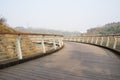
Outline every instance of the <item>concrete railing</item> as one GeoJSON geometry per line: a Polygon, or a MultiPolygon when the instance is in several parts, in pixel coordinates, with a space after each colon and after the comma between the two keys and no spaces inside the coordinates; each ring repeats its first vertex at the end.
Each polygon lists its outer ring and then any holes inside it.
{"type": "Polygon", "coordinates": [[[87,36],[65,36],[64,39],[66,41],[72,41],[84,43],[92,44],[100,46],[109,47],[107,48],[113,49],[119,51],[120,51],[120,35],[99,35],[89,36],[85,35],[87,36]]]}
{"type": "Polygon", "coordinates": [[[47,34],[43,34],[27,33],[0,33],[0,61],[4,61],[12,59],[18,59],[20,60],[24,58],[25,57],[34,55],[39,54],[45,54],[49,51],[52,50],[56,50],[62,47],[63,45],[63,36],[61,35],[47,34]]]}

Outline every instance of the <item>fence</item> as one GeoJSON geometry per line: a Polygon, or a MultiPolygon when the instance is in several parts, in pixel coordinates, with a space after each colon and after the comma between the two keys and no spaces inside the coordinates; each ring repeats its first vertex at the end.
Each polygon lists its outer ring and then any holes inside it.
{"type": "Polygon", "coordinates": [[[47,51],[53,50],[57,50],[57,49],[62,47],[63,45],[63,36],[61,35],[46,34],[42,34],[28,33],[0,33],[0,61],[4,61],[12,59],[23,59],[24,57],[31,56],[37,54],[43,54],[47,53],[47,51]]]}
{"type": "Polygon", "coordinates": [[[120,35],[99,35],[89,36],[85,35],[87,36],[66,36],[65,35],[64,40],[68,41],[72,41],[86,43],[98,45],[103,46],[114,49],[115,50],[120,51],[120,35]]]}

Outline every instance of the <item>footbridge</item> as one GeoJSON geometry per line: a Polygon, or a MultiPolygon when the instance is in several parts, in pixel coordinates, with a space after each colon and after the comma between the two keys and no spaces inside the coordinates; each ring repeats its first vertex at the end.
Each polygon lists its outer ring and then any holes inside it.
{"type": "Polygon", "coordinates": [[[0,38],[0,67],[0,80],[120,80],[120,35],[104,35],[84,36],[67,36],[48,34],[43,34],[23,33],[1,33],[0,38]]]}

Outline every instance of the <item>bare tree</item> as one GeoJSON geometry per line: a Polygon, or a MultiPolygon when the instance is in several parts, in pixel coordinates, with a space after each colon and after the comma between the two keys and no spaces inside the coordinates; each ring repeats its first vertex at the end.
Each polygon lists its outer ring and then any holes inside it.
{"type": "Polygon", "coordinates": [[[6,23],[6,19],[4,18],[0,18],[0,24],[5,24],[6,23]]]}

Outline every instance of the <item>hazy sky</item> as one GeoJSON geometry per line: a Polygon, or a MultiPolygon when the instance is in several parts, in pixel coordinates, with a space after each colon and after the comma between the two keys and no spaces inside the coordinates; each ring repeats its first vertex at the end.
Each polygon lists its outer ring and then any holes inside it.
{"type": "Polygon", "coordinates": [[[29,27],[33,27],[38,28],[36,27],[42,28],[55,29],[59,30],[78,31],[82,31],[82,32],[89,28],[103,25],[107,23],[120,21],[120,0],[0,0],[0,16],[2,16],[6,18],[9,25],[13,27],[20,26],[29,27]]]}

